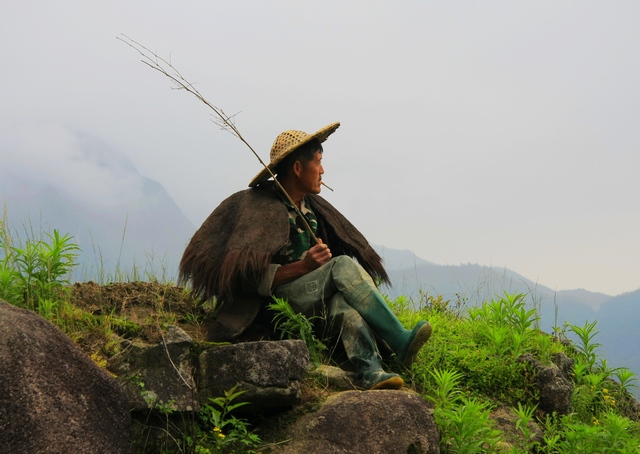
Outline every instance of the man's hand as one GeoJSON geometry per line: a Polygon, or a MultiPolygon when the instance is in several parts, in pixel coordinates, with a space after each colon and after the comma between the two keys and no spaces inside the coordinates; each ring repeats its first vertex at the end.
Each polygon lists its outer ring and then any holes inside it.
{"type": "Polygon", "coordinates": [[[328,246],[320,242],[308,250],[302,261],[305,267],[309,272],[314,270],[327,263],[332,257],[331,252],[328,246]]]}
{"type": "Polygon", "coordinates": [[[309,249],[302,260],[286,265],[280,266],[276,271],[272,285],[274,287],[296,279],[314,270],[327,263],[332,257],[331,252],[328,246],[320,241],[319,243],[309,249]]]}

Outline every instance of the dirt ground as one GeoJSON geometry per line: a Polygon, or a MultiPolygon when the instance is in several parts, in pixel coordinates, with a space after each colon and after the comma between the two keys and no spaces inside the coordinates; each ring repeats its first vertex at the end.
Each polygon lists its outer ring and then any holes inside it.
{"type": "Polygon", "coordinates": [[[94,282],[74,283],[71,289],[71,303],[86,312],[98,317],[111,317],[116,332],[129,330],[149,342],[159,342],[161,338],[161,328],[169,324],[176,325],[183,329],[196,341],[204,340],[207,320],[211,317],[213,310],[196,302],[184,288],[152,282],[113,283],[105,285],[100,285],[94,282]]]}

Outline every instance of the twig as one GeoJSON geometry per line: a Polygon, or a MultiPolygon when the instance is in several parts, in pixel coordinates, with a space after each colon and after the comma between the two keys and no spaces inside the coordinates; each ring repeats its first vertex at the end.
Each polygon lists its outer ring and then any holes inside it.
{"type": "Polygon", "coordinates": [[[127,36],[123,34],[118,39],[137,51],[142,57],[141,61],[152,69],[157,71],[170,79],[175,85],[174,89],[185,90],[190,93],[212,110],[214,114],[212,122],[221,128],[221,129],[230,133],[242,141],[252,152],[273,179],[277,186],[283,193],[294,208],[298,216],[302,219],[312,238],[315,243],[319,243],[309,224],[285,189],[280,184],[272,171],[264,162],[253,148],[242,135],[233,121],[236,114],[230,115],[226,114],[221,108],[217,107],[205,99],[203,95],[175,68],[171,62],[157,55],[157,53],[151,50],[127,36]]]}
{"type": "Polygon", "coordinates": [[[158,329],[160,335],[168,358],[172,366],[177,373],[178,375],[185,384],[189,389],[193,389],[193,388],[182,375],[180,371],[176,366],[172,359],[168,350],[167,342],[166,341],[163,334],[162,335],[162,330],[159,324],[157,322],[156,325],[158,329]]]}
{"type": "Polygon", "coordinates": [[[288,443],[293,440],[293,438],[289,438],[284,440],[267,444],[260,447],[257,452],[262,452],[266,449],[269,448],[276,447],[283,444],[288,443]]]}

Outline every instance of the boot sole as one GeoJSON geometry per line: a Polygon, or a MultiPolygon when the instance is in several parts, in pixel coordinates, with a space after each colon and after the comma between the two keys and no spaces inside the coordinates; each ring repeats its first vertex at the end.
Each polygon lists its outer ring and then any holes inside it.
{"type": "Polygon", "coordinates": [[[376,384],[370,388],[371,390],[386,389],[400,389],[404,384],[403,379],[399,376],[395,376],[376,384]]]}
{"type": "Polygon", "coordinates": [[[419,330],[416,334],[410,345],[408,349],[405,357],[402,363],[405,367],[410,368],[420,350],[429,339],[432,333],[432,328],[430,324],[426,322],[419,330]]]}

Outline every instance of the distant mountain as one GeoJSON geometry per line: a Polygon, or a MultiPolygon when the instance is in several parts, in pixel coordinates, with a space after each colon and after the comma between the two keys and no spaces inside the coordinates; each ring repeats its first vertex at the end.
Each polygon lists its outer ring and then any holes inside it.
{"type": "MultiPolygon", "coordinates": [[[[585,290],[555,291],[506,268],[495,268],[474,264],[452,265],[440,265],[415,257],[413,266],[400,267],[395,255],[389,255],[390,251],[377,247],[378,252],[384,257],[392,283],[392,287],[382,287],[384,291],[392,298],[404,295],[418,302],[422,294],[439,295],[453,301],[463,301],[468,305],[477,305],[500,296],[505,292],[527,294],[531,304],[538,308],[542,316],[540,326],[547,330],[552,330],[557,316],[559,326],[566,320],[584,320],[593,317],[594,309],[608,300],[610,296],[589,292],[585,290]]],[[[408,263],[410,252],[404,251],[404,263],[408,263]]]]}
{"type": "Polygon", "coordinates": [[[118,273],[133,278],[136,271],[141,278],[176,279],[179,260],[186,244],[196,230],[159,183],[142,176],[125,157],[96,138],[82,134],[66,132],[65,142],[71,149],[67,167],[76,174],[64,174],[66,170],[63,164],[56,169],[63,174],[47,173],[38,163],[38,159],[47,159],[33,150],[25,150],[35,153],[31,158],[32,168],[14,169],[6,167],[0,170],[0,203],[4,202],[7,210],[8,223],[19,240],[38,237],[54,229],[71,234],[82,249],[74,277],[78,280],[99,280],[112,278],[118,273]]]}
{"type": "Polygon", "coordinates": [[[434,264],[415,255],[412,251],[408,250],[389,249],[382,246],[374,246],[374,248],[383,259],[385,268],[388,270],[399,270],[410,269],[418,265],[434,265],[434,264]]]}
{"type": "MultiPolygon", "coordinates": [[[[602,344],[601,350],[605,353],[606,358],[610,361],[609,365],[613,367],[628,367],[640,375],[640,288],[638,290],[613,297],[605,302],[596,314],[597,326],[599,333],[596,337],[596,342],[602,344]]],[[[636,385],[640,387],[640,380],[636,385]]]]}
{"type": "Polygon", "coordinates": [[[562,290],[557,292],[561,297],[563,303],[585,304],[594,310],[598,310],[601,306],[612,298],[612,296],[597,292],[593,292],[583,289],[577,289],[573,290],[562,290]]]}

